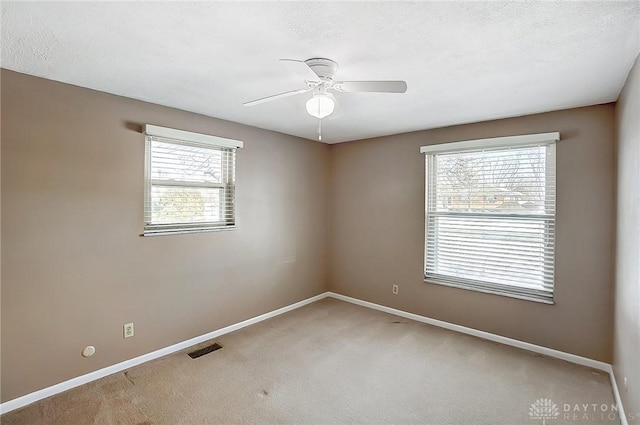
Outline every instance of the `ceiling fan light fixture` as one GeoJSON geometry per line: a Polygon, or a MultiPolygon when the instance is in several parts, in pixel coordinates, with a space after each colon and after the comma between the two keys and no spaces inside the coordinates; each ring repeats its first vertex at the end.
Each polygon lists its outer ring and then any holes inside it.
{"type": "Polygon", "coordinates": [[[331,96],[325,93],[315,93],[306,103],[306,109],[309,115],[321,119],[330,115],[333,113],[335,106],[335,101],[331,97],[331,96]]]}

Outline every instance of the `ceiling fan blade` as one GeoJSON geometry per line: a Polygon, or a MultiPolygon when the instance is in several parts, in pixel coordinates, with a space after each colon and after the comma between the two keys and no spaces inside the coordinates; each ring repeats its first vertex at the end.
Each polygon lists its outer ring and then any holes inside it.
{"type": "Polygon", "coordinates": [[[286,65],[289,69],[302,78],[307,81],[314,82],[319,82],[320,80],[313,70],[303,61],[291,59],[280,59],[280,62],[286,65]]]}
{"type": "Polygon", "coordinates": [[[294,90],[273,95],[262,98],[257,99],[243,103],[244,106],[252,106],[263,103],[283,98],[299,94],[305,93],[313,89],[311,88],[302,89],[294,90]]]}
{"type": "Polygon", "coordinates": [[[341,92],[369,92],[392,93],[405,93],[407,89],[407,85],[405,81],[343,81],[334,83],[334,88],[341,92]]]}

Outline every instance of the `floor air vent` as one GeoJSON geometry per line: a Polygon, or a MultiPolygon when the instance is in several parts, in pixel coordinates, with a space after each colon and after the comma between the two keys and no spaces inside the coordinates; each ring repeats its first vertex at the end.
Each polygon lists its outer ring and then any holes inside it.
{"type": "Polygon", "coordinates": [[[208,346],[187,354],[193,359],[194,359],[210,353],[217,350],[222,348],[222,346],[217,343],[208,346]]]}

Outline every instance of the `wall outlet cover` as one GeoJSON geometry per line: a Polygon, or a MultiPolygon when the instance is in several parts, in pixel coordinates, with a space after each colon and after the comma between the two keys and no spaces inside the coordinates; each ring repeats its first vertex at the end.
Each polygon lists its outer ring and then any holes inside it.
{"type": "Polygon", "coordinates": [[[134,336],[134,324],[132,323],[128,323],[124,325],[123,326],[123,337],[125,338],[129,338],[134,336]]]}

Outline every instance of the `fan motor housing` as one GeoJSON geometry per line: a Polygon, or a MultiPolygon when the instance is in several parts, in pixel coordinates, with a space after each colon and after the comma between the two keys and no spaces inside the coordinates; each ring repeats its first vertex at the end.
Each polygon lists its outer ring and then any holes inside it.
{"type": "Polygon", "coordinates": [[[329,81],[333,81],[335,75],[338,67],[337,63],[329,59],[323,58],[310,58],[312,59],[305,60],[305,62],[321,80],[329,81]]]}

